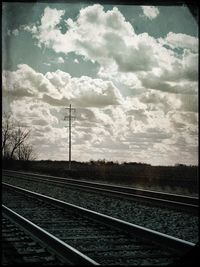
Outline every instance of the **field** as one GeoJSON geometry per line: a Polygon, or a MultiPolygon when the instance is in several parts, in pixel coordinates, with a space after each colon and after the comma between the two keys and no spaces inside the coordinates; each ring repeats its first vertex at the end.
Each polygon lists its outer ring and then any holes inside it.
{"type": "Polygon", "coordinates": [[[12,160],[10,161],[3,161],[3,168],[7,169],[27,171],[38,173],[64,177],[71,177],[77,179],[83,179],[95,181],[100,181],[106,183],[110,183],[119,184],[127,186],[133,186],[142,188],[159,190],[169,192],[181,194],[194,195],[198,195],[198,166],[192,166],[181,165],[171,166],[152,166],[147,164],[137,163],[125,163],[121,164],[112,162],[107,162],[103,160],[86,162],[80,162],[72,161],[71,170],[68,170],[68,162],[64,161],[26,161],[12,160]]]}

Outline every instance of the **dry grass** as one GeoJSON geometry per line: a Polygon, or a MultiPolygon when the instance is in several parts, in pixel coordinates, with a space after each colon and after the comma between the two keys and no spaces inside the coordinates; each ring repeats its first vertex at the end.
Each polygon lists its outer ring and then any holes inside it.
{"type": "Polygon", "coordinates": [[[121,164],[110,162],[101,161],[93,162],[72,162],[72,170],[68,171],[68,163],[64,161],[18,161],[12,160],[12,161],[3,161],[3,168],[8,169],[19,170],[64,177],[71,177],[77,179],[83,179],[93,181],[100,181],[100,182],[117,184],[160,191],[179,194],[192,195],[198,195],[198,166],[192,166],[179,165],[175,166],[155,166],[139,163],[129,163],[121,164]]]}

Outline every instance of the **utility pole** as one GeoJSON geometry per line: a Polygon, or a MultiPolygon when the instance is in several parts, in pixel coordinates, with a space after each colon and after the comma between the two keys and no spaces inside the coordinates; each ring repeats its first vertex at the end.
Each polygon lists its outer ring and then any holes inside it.
{"type": "MultiPolygon", "coordinates": [[[[20,146],[20,141],[19,144],[19,150],[18,155],[19,153],[18,157],[20,161],[21,159],[20,146]]],[[[20,127],[18,130],[18,137],[20,140],[20,127]]]]}
{"type": "Polygon", "coordinates": [[[75,116],[71,114],[75,112],[75,108],[71,108],[71,103],[69,107],[70,108],[65,108],[69,110],[69,112],[68,116],[65,116],[64,119],[65,120],[67,119],[69,122],[69,127],[68,125],[69,129],[69,170],[71,170],[71,122],[74,117],[75,119],[75,116]]]}

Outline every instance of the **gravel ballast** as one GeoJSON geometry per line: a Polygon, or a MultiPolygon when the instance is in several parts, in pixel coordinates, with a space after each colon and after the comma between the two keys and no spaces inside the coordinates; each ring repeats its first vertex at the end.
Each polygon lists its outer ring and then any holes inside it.
{"type": "Polygon", "coordinates": [[[152,206],[137,202],[138,201],[124,199],[111,196],[106,196],[101,194],[88,192],[77,189],[70,189],[63,187],[52,185],[48,185],[38,181],[35,182],[6,177],[3,177],[2,181],[14,185],[59,199],[86,208],[105,214],[154,230],[188,241],[195,243],[198,243],[198,216],[196,215],[188,214],[182,211],[176,211],[169,208],[154,207],[152,206]]]}

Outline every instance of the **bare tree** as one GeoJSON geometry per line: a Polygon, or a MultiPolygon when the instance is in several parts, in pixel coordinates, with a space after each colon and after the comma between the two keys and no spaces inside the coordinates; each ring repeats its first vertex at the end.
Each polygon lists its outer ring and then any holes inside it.
{"type": "Polygon", "coordinates": [[[34,160],[36,159],[36,155],[34,151],[33,146],[28,144],[22,144],[22,145],[19,151],[19,156],[17,157],[21,160],[25,160],[26,161],[30,160],[34,160]]]}
{"type": "Polygon", "coordinates": [[[16,124],[12,119],[10,115],[4,113],[2,123],[2,148],[3,158],[10,159],[16,159],[27,160],[35,158],[34,154],[33,147],[29,144],[28,139],[30,136],[30,130],[24,129],[25,128],[18,125],[17,127],[16,124]]]}
{"type": "Polygon", "coordinates": [[[8,148],[10,144],[12,138],[12,134],[13,126],[14,128],[13,122],[11,118],[11,115],[9,114],[4,113],[3,115],[2,124],[2,149],[3,157],[7,157],[8,152],[8,148]]]}
{"type": "Polygon", "coordinates": [[[11,139],[11,147],[10,158],[13,158],[14,157],[14,153],[16,152],[19,147],[20,150],[20,147],[26,140],[28,138],[30,134],[30,130],[25,130],[27,129],[23,130],[22,128],[18,127],[18,129],[15,129],[12,134],[11,139]]]}

